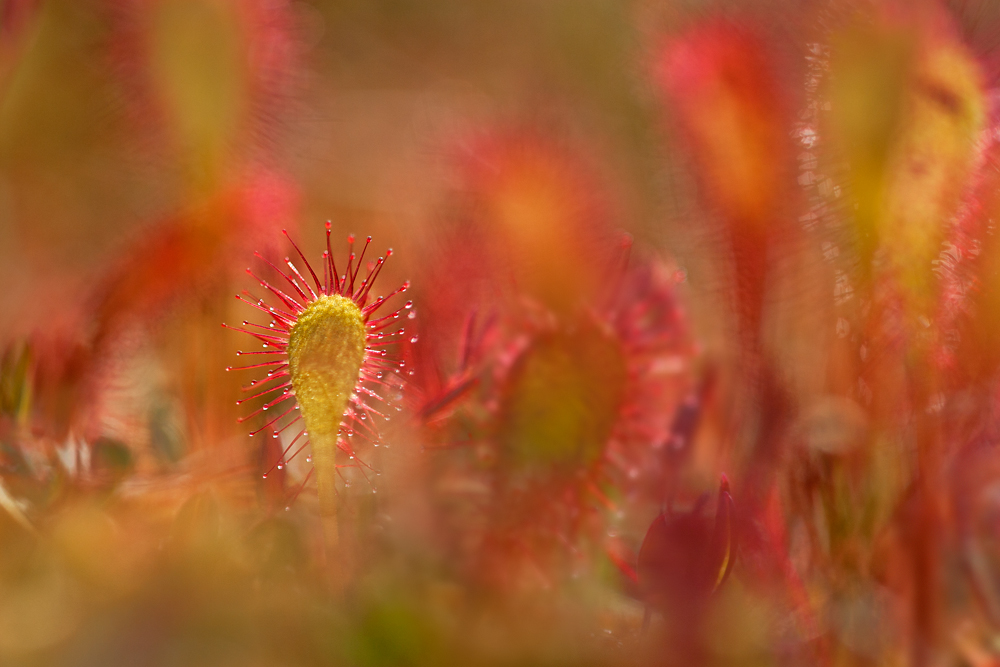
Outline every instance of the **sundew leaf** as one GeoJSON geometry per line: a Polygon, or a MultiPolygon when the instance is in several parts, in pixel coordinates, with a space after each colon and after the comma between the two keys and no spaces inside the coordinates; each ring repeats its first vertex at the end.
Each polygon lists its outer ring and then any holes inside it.
{"type": "Polygon", "coordinates": [[[620,344],[593,327],[584,327],[576,331],[546,334],[537,338],[514,363],[501,407],[498,433],[505,462],[515,474],[567,474],[590,467],[599,461],[616,422],[626,386],[626,363],[620,344]]]}

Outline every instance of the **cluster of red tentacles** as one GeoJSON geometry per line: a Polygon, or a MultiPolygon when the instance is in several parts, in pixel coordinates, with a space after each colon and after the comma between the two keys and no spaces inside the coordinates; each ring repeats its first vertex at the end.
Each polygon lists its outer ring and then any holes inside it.
{"type": "MultiPolygon", "coordinates": [[[[299,248],[283,230],[305,267],[308,280],[288,256],[284,257],[287,273],[258,252],[254,254],[272,269],[292,290],[285,291],[258,276],[248,267],[247,272],[278,301],[277,305],[272,305],[246,291],[236,295],[238,299],[269,316],[271,320],[267,326],[244,321],[242,327],[223,326],[249,335],[261,342],[264,349],[257,351],[238,351],[237,355],[265,355],[269,360],[226,369],[231,370],[266,369],[266,377],[252,381],[243,388],[244,392],[256,391],[236,404],[261,398],[265,403],[239,421],[247,421],[276,408],[281,412],[251,432],[251,436],[270,430],[272,438],[279,438],[290,429],[300,429],[295,436],[282,438],[287,442],[278,458],[264,474],[264,478],[275,469],[280,470],[309,446],[309,440],[292,385],[287,353],[290,334],[300,314],[314,301],[325,295],[340,295],[353,301],[360,310],[365,324],[367,339],[364,358],[356,385],[342,423],[338,445],[351,461],[337,467],[357,467],[366,478],[365,468],[372,468],[355,456],[354,437],[376,446],[381,443],[375,417],[389,421],[388,411],[397,399],[404,383],[400,373],[406,367],[403,359],[390,353],[393,347],[403,340],[405,325],[390,331],[401,317],[414,318],[411,300],[387,315],[374,317],[388,300],[410,288],[409,280],[387,295],[372,299],[372,290],[391,249],[382,257],[367,263],[366,275],[358,280],[371,237],[367,237],[359,255],[354,252],[354,235],[348,235],[348,262],[343,272],[338,271],[330,244],[331,224],[326,222],[326,249],[322,254],[323,277],[322,281],[299,248]]],[[[293,496],[297,496],[312,474],[310,470],[293,496]]]]}

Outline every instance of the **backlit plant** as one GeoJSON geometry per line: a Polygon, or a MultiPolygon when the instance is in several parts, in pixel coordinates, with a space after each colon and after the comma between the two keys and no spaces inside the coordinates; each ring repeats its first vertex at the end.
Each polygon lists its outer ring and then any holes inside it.
{"type": "Polygon", "coordinates": [[[236,297],[272,318],[267,327],[244,320],[244,328],[233,328],[260,340],[264,349],[238,354],[266,356],[267,360],[230,369],[266,369],[266,378],[251,382],[246,390],[257,392],[240,402],[261,398],[263,404],[243,420],[275,410],[280,413],[252,432],[252,436],[272,428],[275,437],[289,428],[300,428],[275,465],[280,468],[309,445],[318,490],[320,511],[327,550],[335,549],[338,542],[336,481],[339,467],[366,465],[356,458],[351,438],[356,435],[377,443],[379,437],[374,422],[376,418],[388,419],[384,411],[391,398],[384,391],[397,391],[402,381],[394,373],[404,362],[388,353],[406,331],[397,320],[412,307],[411,301],[387,314],[376,316],[389,299],[409,289],[408,281],[386,296],[373,297],[372,290],[391,249],[382,257],[368,263],[364,275],[361,271],[371,237],[367,238],[359,256],[354,253],[354,235],[348,237],[349,255],[342,273],[337,267],[330,244],[331,226],[327,222],[327,248],[322,255],[322,280],[296,245],[292,243],[307,272],[308,278],[286,257],[287,272],[257,254],[285,283],[280,288],[248,270],[270,294],[270,304],[247,293],[236,297]],[[337,450],[349,457],[350,463],[337,463],[337,450]]]}

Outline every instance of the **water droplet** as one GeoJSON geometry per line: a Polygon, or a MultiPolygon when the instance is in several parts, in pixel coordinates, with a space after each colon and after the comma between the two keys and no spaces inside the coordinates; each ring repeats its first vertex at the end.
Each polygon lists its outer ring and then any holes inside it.
{"type": "Polygon", "coordinates": [[[404,304],[404,308],[407,309],[411,309],[413,305],[413,303],[412,301],[408,301],[404,304]]]}
{"type": "Polygon", "coordinates": [[[290,511],[290,506],[286,506],[285,509],[286,512],[290,511]]]}
{"type": "Polygon", "coordinates": [[[381,339],[384,338],[384,334],[385,333],[381,332],[377,334],[377,339],[381,339]]]}
{"type": "Polygon", "coordinates": [[[401,368],[405,367],[405,362],[404,360],[400,360],[398,365],[401,368]]]}
{"type": "Polygon", "coordinates": [[[380,371],[376,373],[377,380],[383,378],[384,374],[382,371],[380,371]]]}
{"type": "Polygon", "coordinates": [[[415,319],[416,315],[416,311],[414,310],[410,312],[408,316],[409,319],[415,319]]]}
{"type": "Polygon", "coordinates": [[[263,342],[262,347],[267,348],[268,346],[268,344],[263,342]]]}
{"type": "Polygon", "coordinates": [[[415,371],[413,370],[409,370],[407,374],[409,376],[413,376],[415,373],[415,371]]]}
{"type": "Polygon", "coordinates": [[[355,456],[354,455],[350,455],[349,458],[350,460],[354,460],[355,456]]]}
{"type": "Polygon", "coordinates": [[[415,343],[418,342],[418,335],[414,335],[410,340],[411,343],[415,343]]]}
{"type": "Polygon", "coordinates": [[[283,465],[280,464],[275,467],[279,470],[281,470],[283,469],[283,465]]]}
{"type": "Polygon", "coordinates": [[[373,495],[374,494],[378,491],[377,490],[373,488],[372,491],[373,495]]]}
{"type": "Polygon", "coordinates": [[[306,462],[308,463],[312,463],[312,456],[310,455],[309,454],[306,458],[306,462]]]}
{"type": "Polygon", "coordinates": [[[268,478],[268,473],[267,475],[266,473],[262,475],[263,480],[268,478]]]}
{"type": "Polygon", "coordinates": [[[393,314],[393,319],[398,319],[401,313],[397,312],[393,314]]]}

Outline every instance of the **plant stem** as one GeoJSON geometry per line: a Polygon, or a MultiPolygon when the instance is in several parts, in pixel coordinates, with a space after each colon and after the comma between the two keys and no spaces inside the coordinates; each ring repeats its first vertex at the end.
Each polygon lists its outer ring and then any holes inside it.
{"type": "Polygon", "coordinates": [[[338,548],[339,536],[337,513],[336,468],[335,459],[337,447],[337,433],[315,433],[311,432],[310,437],[314,470],[317,480],[319,503],[319,509],[324,540],[324,552],[328,562],[332,559],[338,548]]]}

